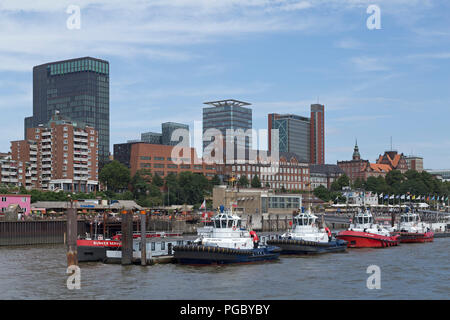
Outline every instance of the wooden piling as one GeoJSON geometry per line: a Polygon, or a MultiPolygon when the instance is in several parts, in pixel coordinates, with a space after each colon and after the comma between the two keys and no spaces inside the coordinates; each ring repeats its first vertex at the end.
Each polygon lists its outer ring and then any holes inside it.
{"type": "Polygon", "coordinates": [[[76,208],[73,207],[73,199],[70,202],[70,208],[66,211],[67,221],[67,263],[68,267],[74,265],[78,265],[77,250],[77,213],[76,208]]]}
{"type": "Polygon", "coordinates": [[[140,218],[141,224],[141,265],[144,266],[146,265],[146,260],[147,262],[146,255],[146,211],[144,210],[140,212],[141,214],[140,218]]]}
{"type": "Polygon", "coordinates": [[[122,244],[121,248],[122,252],[121,265],[128,265],[132,264],[132,257],[133,247],[132,249],[133,241],[133,216],[132,211],[123,210],[121,215],[122,217],[122,222],[121,226],[122,230],[122,236],[121,240],[122,244]]]}

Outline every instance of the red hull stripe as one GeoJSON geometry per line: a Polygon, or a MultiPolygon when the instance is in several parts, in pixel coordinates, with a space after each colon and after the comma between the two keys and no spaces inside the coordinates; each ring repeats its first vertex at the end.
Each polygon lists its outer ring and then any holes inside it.
{"type": "Polygon", "coordinates": [[[121,243],[120,241],[108,240],[77,240],[77,246],[83,246],[102,247],[121,247],[121,243]]]}

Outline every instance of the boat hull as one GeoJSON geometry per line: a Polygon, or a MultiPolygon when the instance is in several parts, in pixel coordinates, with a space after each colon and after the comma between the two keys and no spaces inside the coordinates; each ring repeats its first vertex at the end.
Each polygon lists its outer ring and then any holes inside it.
{"type": "Polygon", "coordinates": [[[431,231],[424,233],[419,233],[399,232],[392,233],[400,236],[399,238],[401,243],[418,243],[433,242],[434,240],[434,232],[431,231]]]}
{"type": "Polygon", "coordinates": [[[276,239],[274,240],[268,240],[266,244],[277,246],[281,248],[281,254],[316,254],[338,252],[345,252],[347,248],[347,242],[342,240],[331,241],[326,243],[322,243],[309,241],[289,239],[276,239]]]}
{"type": "Polygon", "coordinates": [[[118,248],[122,245],[120,241],[103,240],[77,240],[77,257],[79,262],[90,262],[103,261],[106,257],[106,250],[113,250],[118,248]]]}
{"type": "Polygon", "coordinates": [[[397,246],[400,242],[400,235],[388,236],[384,236],[376,234],[364,232],[347,230],[339,233],[336,237],[337,239],[344,240],[348,242],[348,248],[382,248],[386,247],[397,246]]]}
{"type": "Polygon", "coordinates": [[[217,264],[248,263],[274,260],[278,259],[281,251],[281,249],[277,247],[266,247],[254,249],[232,249],[198,245],[183,245],[174,247],[174,257],[177,262],[183,264],[200,265],[217,264]]]}

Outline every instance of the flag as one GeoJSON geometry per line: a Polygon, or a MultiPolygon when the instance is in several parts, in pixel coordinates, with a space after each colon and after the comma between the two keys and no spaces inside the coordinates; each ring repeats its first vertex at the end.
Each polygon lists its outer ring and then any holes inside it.
{"type": "Polygon", "coordinates": [[[394,199],[394,197],[396,196],[392,195],[388,198],[390,199],[394,199]]]}
{"type": "Polygon", "coordinates": [[[416,196],[414,195],[413,194],[412,200],[415,200],[416,196]]]}
{"type": "Polygon", "coordinates": [[[384,200],[389,199],[389,195],[385,195],[384,200]]]}
{"type": "Polygon", "coordinates": [[[434,195],[431,199],[431,201],[434,201],[435,200],[435,196],[434,195]]]}
{"type": "Polygon", "coordinates": [[[399,199],[400,197],[400,195],[398,195],[397,194],[396,199],[399,199]]]}
{"type": "Polygon", "coordinates": [[[405,195],[402,195],[401,198],[401,200],[405,200],[405,195]]]}
{"type": "Polygon", "coordinates": [[[408,195],[406,199],[409,200],[410,200],[410,195],[408,195]]]}
{"type": "Polygon", "coordinates": [[[429,195],[426,199],[428,202],[430,200],[430,196],[429,195]]]}
{"type": "Polygon", "coordinates": [[[206,209],[206,201],[205,199],[200,207],[200,209],[206,209]]]}
{"type": "Polygon", "coordinates": [[[379,198],[383,198],[383,194],[382,192],[379,196],[379,198]]]}
{"type": "Polygon", "coordinates": [[[445,200],[446,201],[448,201],[448,195],[445,200]]]}
{"type": "Polygon", "coordinates": [[[444,196],[442,196],[441,201],[444,201],[444,196]]]}

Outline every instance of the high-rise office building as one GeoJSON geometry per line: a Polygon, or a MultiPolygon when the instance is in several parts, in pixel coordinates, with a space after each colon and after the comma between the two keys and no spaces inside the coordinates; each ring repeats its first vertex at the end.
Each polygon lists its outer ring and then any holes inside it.
{"type": "Polygon", "coordinates": [[[278,129],[279,143],[279,152],[289,152],[297,154],[303,161],[313,164],[324,164],[325,160],[324,149],[324,106],[319,104],[311,104],[311,118],[290,114],[283,115],[274,113],[268,115],[268,149],[271,151],[272,140],[273,136],[271,130],[278,129]]]}
{"type": "MultiPolygon", "coordinates": [[[[247,157],[252,143],[252,137],[251,132],[247,131],[252,129],[252,109],[244,107],[252,104],[245,102],[232,99],[207,102],[203,103],[212,107],[203,107],[203,134],[205,137],[205,132],[210,129],[215,129],[220,131],[224,139],[223,150],[224,157],[226,157],[226,143],[234,143],[234,158],[240,157],[239,151],[242,150],[245,152],[244,156],[247,157]],[[239,132],[236,130],[241,130],[246,136],[240,139],[235,136],[231,140],[231,136],[227,134],[227,130],[232,131],[232,135],[239,132]]],[[[212,141],[203,141],[203,150],[212,143],[212,141]]]]}
{"type": "Polygon", "coordinates": [[[164,122],[166,123],[162,123],[162,139],[161,141],[163,145],[169,145],[174,146],[176,145],[183,140],[183,144],[184,142],[188,147],[190,144],[188,139],[188,141],[184,141],[184,139],[179,135],[181,135],[186,138],[189,138],[189,126],[185,124],[170,122],[164,122]],[[178,140],[174,137],[172,137],[173,133],[178,129],[182,129],[178,132],[178,140]]]}
{"type": "Polygon", "coordinates": [[[310,162],[313,164],[325,164],[325,153],[324,116],[324,105],[318,104],[311,104],[311,110],[310,141],[311,139],[310,148],[310,156],[311,154],[310,162]]]}
{"type": "Polygon", "coordinates": [[[268,115],[269,146],[269,150],[271,150],[271,146],[272,138],[270,133],[272,129],[279,129],[279,152],[287,152],[294,153],[304,162],[310,163],[310,119],[305,117],[291,114],[280,115],[280,114],[273,113],[268,115]]]}
{"type": "Polygon", "coordinates": [[[67,117],[76,122],[82,122],[89,126],[93,127],[98,131],[99,139],[99,159],[101,163],[108,161],[109,153],[109,61],[88,57],[79,58],[43,64],[33,68],[33,116],[25,119],[25,137],[27,129],[37,127],[41,124],[46,124],[57,110],[63,116],[67,117]]]}
{"type": "Polygon", "coordinates": [[[189,138],[189,125],[179,123],[171,122],[166,122],[161,124],[162,133],[148,132],[142,133],[140,141],[153,144],[157,144],[174,146],[178,145],[183,140],[183,146],[189,147],[190,143],[189,138]],[[173,133],[178,129],[182,129],[178,133],[178,138],[172,137],[173,133]]]}

